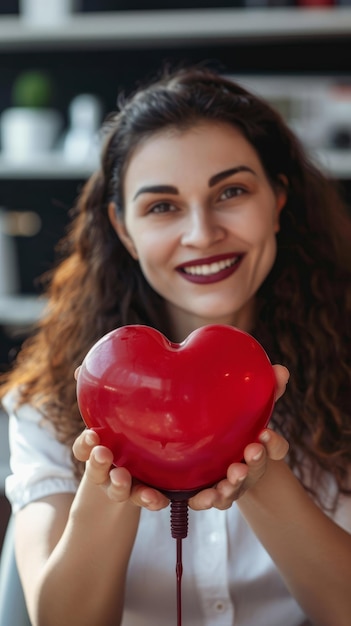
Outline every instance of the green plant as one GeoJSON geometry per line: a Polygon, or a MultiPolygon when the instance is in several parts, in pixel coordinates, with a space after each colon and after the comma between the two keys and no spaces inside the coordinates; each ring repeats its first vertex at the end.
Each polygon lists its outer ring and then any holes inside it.
{"type": "Polygon", "coordinates": [[[53,98],[53,85],[51,77],[45,72],[38,70],[29,70],[18,75],[14,82],[12,90],[12,100],[13,106],[19,107],[42,108],[50,106],[53,98]]]}

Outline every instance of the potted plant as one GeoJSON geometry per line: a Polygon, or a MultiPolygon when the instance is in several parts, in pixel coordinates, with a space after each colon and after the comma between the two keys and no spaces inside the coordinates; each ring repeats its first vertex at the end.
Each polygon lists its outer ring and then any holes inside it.
{"type": "Polygon", "coordinates": [[[56,109],[52,108],[53,92],[53,83],[51,77],[46,73],[40,70],[29,70],[18,75],[14,82],[12,89],[12,102],[13,106],[3,111],[0,121],[0,128],[3,154],[7,159],[24,162],[52,151],[63,123],[62,116],[56,109]]]}

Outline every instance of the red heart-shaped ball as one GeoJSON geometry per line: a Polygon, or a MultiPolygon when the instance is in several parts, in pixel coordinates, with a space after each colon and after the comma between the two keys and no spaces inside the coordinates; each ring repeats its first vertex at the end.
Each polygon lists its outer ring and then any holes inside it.
{"type": "Polygon", "coordinates": [[[241,461],[245,446],[256,440],[259,433],[267,424],[273,408],[276,382],[272,365],[260,344],[249,334],[227,325],[209,325],[194,331],[180,344],[170,342],[163,334],[147,326],[131,325],[113,331],[101,338],[86,355],[79,372],[77,383],[77,397],[80,410],[86,425],[99,433],[101,443],[113,451],[115,465],[126,467],[134,477],[161,490],[174,491],[192,491],[211,484],[224,477],[230,463],[241,461]]]}

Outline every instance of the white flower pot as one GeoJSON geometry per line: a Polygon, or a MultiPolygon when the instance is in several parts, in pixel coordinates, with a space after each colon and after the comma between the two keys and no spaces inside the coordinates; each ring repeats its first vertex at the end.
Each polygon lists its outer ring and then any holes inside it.
{"type": "Polygon", "coordinates": [[[78,0],[20,0],[19,5],[19,12],[21,17],[30,25],[37,26],[54,25],[65,20],[75,11],[79,9],[80,1],[78,0]]]}
{"type": "Polygon", "coordinates": [[[0,126],[2,150],[3,156],[9,160],[17,162],[27,162],[51,152],[54,148],[60,131],[62,127],[62,119],[60,113],[53,109],[34,109],[28,108],[14,107],[5,110],[1,115],[0,122],[0,126]]]}

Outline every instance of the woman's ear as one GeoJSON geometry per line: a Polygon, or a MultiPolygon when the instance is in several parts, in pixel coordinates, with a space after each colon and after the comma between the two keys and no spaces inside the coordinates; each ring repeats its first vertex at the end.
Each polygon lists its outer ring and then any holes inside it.
{"type": "Polygon", "coordinates": [[[115,203],[110,202],[108,206],[108,215],[111,223],[120,240],[132,257],[136,260],[138,259],[138,255],[132,239],[131,238],[126,228],[124,221],[118,216],[115,203]]]}

